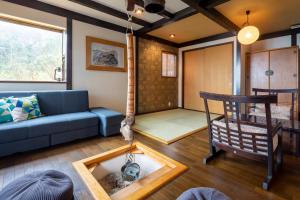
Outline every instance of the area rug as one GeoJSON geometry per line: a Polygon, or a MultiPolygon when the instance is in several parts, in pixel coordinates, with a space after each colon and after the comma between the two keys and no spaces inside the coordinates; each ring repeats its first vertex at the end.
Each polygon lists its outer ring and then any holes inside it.
{"type": "MultiPolygon", "coordinates": [[[[134,131],[166,144],[169,144],[188,136],[203,129],[207,128],[207,124],[206,115],[204,112],[193,111],[184,109],[174,109],[172,110],[164,111],[147,114],[140,115],[136,116],[135,123],[134,128],[133,126],[134,131]]],[[[220,115],[215,114],[211,114],[211,120],[217,117],[220,115]]]]}

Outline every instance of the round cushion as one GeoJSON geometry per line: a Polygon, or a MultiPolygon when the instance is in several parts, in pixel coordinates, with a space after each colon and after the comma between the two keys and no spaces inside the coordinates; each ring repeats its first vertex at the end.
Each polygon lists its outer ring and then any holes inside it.
{"type": "Polygon", "coordinates": [[[178,200],[229,200],[231,199],[221,192],[213,188],[200,187],[198,188],[193,188],[186,191],[181,194],[177,199],[178,200]]]}
{"type": "Polygon", "coordinates": [[[52,170],[47,170],[49,171],[38,172],[26,175],[15,180],[10,183],[5,187],[3,189],[0,193],[0,199],[11,200],[71,200],[73,197],[73,184],[71,179],[65,174],[58,171],[52,170]]]}

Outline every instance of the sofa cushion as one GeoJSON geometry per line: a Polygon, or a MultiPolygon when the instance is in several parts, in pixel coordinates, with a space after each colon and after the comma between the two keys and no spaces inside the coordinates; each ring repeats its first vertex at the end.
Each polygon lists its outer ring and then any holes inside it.
{"type": "Polygon", "coordinates": [[[28,136],[29,130],[27,126],[21,123],[10,122],[6,123],[0,124],[0,143],[4,143],[9,142],[26,139],[28,136]]]}
{"type": "Polygon", "coordinates": [[[124,115],[122,113],[118,112],[105,108],[99,107],[101,108],[95,108],[91,109],[91,112],[96,114],[100,119],[102,123],[103,124],[108,126],[115,125],[121,125],[121,121],[124,119],[124,115]]]}
{"type": "Polygon", "coordinates": [[[29,128],[29,137],[35,137],[43,135],[47,135],[57,133],[74,130],[98,125],[98,119],[96,115],[92,113],[88,112],[79,112],[77,113],[71,113],[59,115],[48,116],[35,119],[27,121],[21,122],[19,123],[27,123],[29,128]]]}
{"type": "Polygon", "coordinates": [[[11,97],[9,96],[20,97],[29,96],[35,94],[37,94],[38,99],[41,112],[47,116],[52,115],[71,113],[88,111],[89,107],[88,96],[88,91],[84,90],[60,90],[56,91],[33,91],[25,92],[27,91],[17,92],[0,92],[0,98],[5,97],[11,97]]]}

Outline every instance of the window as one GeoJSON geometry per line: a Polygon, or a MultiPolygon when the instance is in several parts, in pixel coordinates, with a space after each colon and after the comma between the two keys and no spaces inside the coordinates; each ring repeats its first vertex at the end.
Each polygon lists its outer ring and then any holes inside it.
{"type": "Polygon", "coordinates": [[[176,77],[177,75],[177,55],[173,53],[167,52],[162,52],[162,76],[165,77],[176,77]]]}
{"type": "Polygon", "coordinates": [[[59,30],[44,26],[35,24],[31,24],[27,22],[0,18],[0,81],[20,81],[39,82],[43,81],[48,82],[61,82],[65,80],[65,74],[63,50],[63,37],[64,33],[63,30],[59,30]]]}

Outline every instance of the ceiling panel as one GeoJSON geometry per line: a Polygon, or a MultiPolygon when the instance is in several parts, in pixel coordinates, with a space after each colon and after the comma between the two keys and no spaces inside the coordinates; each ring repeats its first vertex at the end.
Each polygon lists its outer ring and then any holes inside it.
{"type": "Polygon", "coordinates": [[[257,26],[262,34],[287,29],[293,24],[300,23],[300,16],[299,12],[300,4],[300,0],[232,0],[215,8],[236,24],[241,27],[246,20],[246,16],[245,14],[246,10],[250,10],[251,12],[249,19],[250,24],[257,26]]]}
{"type": "Polygon", "coordinates": [[[166,4],[165,6],[166,10],[172,13],[178,12],[179,11],[188,7],[188,5],[184,3],[180,0],[166,0],[166,4]]]}
{"type": "Polygon", "coordinates": [[[199,13],[192,16],[176,22],[172,23],[161,28],[155,30],[149,33],[150,35],[165,39],[171,41],[178,43],[180,43],[197,39],[226,32],[228,31],[222,27],[211,20],[205,16],[199,13]],[[176,34],[175,38],[170,39],[169,35],[172,34],[176,34]]]}
{"type": "MultiPolygon", "coordinates": [[[[53,5],[60,7],[86,15],[106,21],[110,22],[126,27],[127,23],[126,21],[101,12],[81,5],[70,1],[68,0],[40,0],[40,1],[53,5]]],[[[94,1],[104,5],[120,11],[126,13],[126,11],[125,0],[94,0],[94,1]]],[[[189,7],[180,0],[166,0],[166,10],[172,13],[178,12],[179,11],[187,7],[189,7]]],[[[153,14],[145,12],[144,11],[143,15],[138,15],[134,14],[135,17],[139,18],[151,23],[155,22],[163,18],[163,17],[157,14],[153,14]]],[[[143,27],[135,24],[134,27],[135,31],[136,30],[143,27]]]]}
{"type": "MultiPolygon", "coordinates": [[[[70,10],[76,12],[92,17],[105,21],[109,22],[125,27],[127,26],[127,21],[116,17],[114,17],[108,14],[103,13],[99,11],[95,10],[67,0],[40,0],[40,1],[53,5],[70,10]]],[[[135,30],[136,30],[142,27],[142,26],[135,24],[133,24],[134,31],[135,30]]]]}
{"type": "MultiPolygon", "coordinates": [[[[94,1],[110,7],[123,12],[126,13],[125,0],[94,0],[94,1]]],[[[134,14],[135,17],[139,18],[152,23],[158,20],[162,19],[162,17],[160,15],[147,13],[148,12],[144,12],[143,15],[136,15],[134,14]]],[[[170,0],[168,1],[172,1],[174,0],[170,0]]]]}

